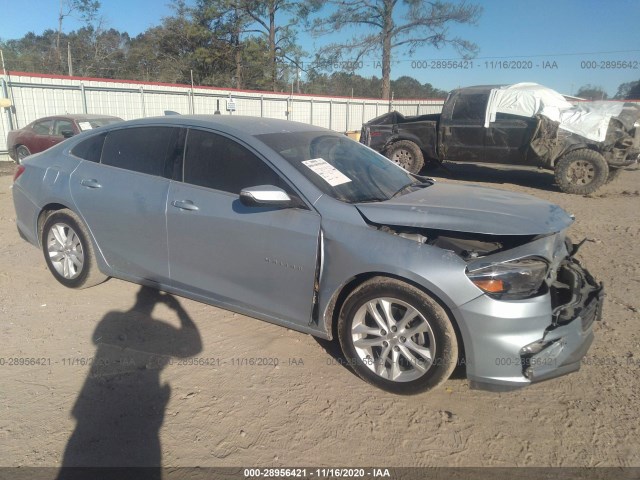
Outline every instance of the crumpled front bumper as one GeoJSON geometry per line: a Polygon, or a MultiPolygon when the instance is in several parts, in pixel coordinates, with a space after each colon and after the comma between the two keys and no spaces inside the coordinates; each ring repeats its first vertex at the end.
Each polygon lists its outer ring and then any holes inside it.
{"type": "Polygon", "coordinates": [[[465,358],[468,377],[472,388],[499,391],[511,390],[556,377],[578,370],[582,359],[593,341],[593,323],[601,319],[604,292],[602,284],[597,282],[574,258],[567,257],[558,268],[556,280],[546,294],[530,299],[514,301],[502,301],[483,296],[459,307],[465,321],[471,341],[468,348],[465,342],[465,358]]]}

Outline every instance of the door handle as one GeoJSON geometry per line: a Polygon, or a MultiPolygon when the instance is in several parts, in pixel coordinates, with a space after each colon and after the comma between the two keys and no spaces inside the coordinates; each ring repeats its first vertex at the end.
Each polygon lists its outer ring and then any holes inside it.
{"type": "Polygon", "coordinates": [[[90,188],[101,188],[101,184],[95,179],[82,179],[80,183],[82,184],[80,185],[90,188]]]}
{"type": "Polygon", "coordinates": [[[199,210],[199,207],[194,204],[191,200],[174,200],[173,202],[172,200],[172,205],[177,208],[184,210],[195,211],[199,210]]]}

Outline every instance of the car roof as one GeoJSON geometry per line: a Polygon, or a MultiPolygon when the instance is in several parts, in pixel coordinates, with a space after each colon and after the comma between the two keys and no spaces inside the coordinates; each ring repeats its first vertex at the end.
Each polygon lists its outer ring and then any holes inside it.
{"type": "Polygon", "coordinates": [[[160,125],[183,126],[210,128],[220,131],[241,136],[252,136],[264,134],[319,131],[336,132],[317,126],[286,120],[260,117],[227,115],[169,115],[161,117],[152,117],[124,122],[113,126],[119,128],[130,126],[160,125]]]}

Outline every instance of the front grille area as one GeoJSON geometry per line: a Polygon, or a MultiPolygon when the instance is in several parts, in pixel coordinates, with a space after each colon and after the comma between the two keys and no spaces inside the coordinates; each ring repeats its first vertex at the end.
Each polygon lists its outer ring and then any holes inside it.
{"type": "Polygon", "coordinates": [[[556,280],[552,283],[550,290],[553,312],[553,324],[558,325],[564,325],[580,317],[582,322],[583,330],[587,330],[593,322],[600,319],[602,307],[603,287],[585,270],[581,266],[578,261],[572,258],[568,258],[560,266],[556,280]]]}

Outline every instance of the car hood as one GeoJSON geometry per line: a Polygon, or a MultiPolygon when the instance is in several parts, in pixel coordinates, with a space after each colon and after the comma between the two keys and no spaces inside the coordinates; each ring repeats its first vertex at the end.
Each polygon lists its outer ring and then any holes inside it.
{"type": "Polygon", "coordinates": [[[376,224],[396,226],[406,226],[472,233],[500,235],[536,235],[556,233],[572,224],[573,218],[559,206],[531,196],[479,186],[436,183],[432,185],[387,201],[376,203],[360,203],[355,206],[368,221],[376,224]]]}

